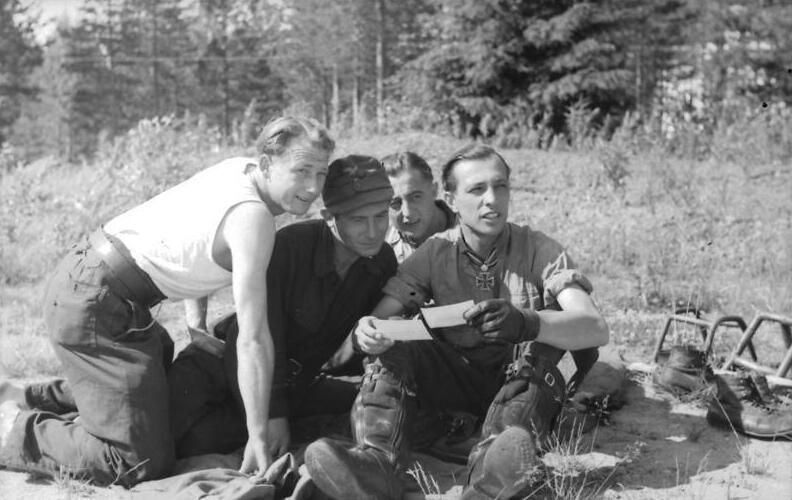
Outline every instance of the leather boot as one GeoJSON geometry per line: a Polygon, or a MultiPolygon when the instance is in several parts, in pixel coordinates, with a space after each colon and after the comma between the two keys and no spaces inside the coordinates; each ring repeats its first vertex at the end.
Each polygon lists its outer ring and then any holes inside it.
{"type": "Polygon", "coordinates": [[[525,355],[511,364],[507,373],[506,382],[494,399],[482,428],[483,440],[474,447],[469,456],[469,475],[461,497],[463,500],[520,498],[529,493],[535,478],[533,474],[541,464],[538,455],[539,451],[546,447],[565,398],[565,383],[562,375],[552,362],[525,355]]]}
{"type": "Polygon", "coordinates": [[[534,434],[519,426],[510,426],[498,435],[490,436],[476,445],[470,455],[471,467],[469,482],[463,490],[460,500],[480,500],[522,498],[530,489],[542,472],[534,434]]]}
{"type": "Polygon", "coordinates": [[[710,386],[713,379],[713,373],[707,362],[705,353],[692,346],[686,345],[672,346],[667,362],[656,369],[653,375],[654,383],[675,394],[686,394],[706,389],[710,386]]]}
{"type": "Polygon", "coordinates": [[[757,374],[746,375],[735,373],[718,375],[718,397],[713,399],[708,405],[707,420],[712,425],[739,432],[748,436],[767,439],[792,439],[792,404],[777,397],[769,388],[764,376],[757,374]]]}
{"type": "Polygon", "coordinates": [[[356,445],[351,448],[338,441],[324,438],[309,445],[305,453],[305,463],[312,480],[322,492],[337,500],[371,499],[400,500],[405,489],[399,474],[400,457],[407,451],[403,441],[405,421],[415,400],[408,396],[404,384],[391,372],[377,364],[369,364],[358,396],[353,406],[351,418],[356,445]]]}

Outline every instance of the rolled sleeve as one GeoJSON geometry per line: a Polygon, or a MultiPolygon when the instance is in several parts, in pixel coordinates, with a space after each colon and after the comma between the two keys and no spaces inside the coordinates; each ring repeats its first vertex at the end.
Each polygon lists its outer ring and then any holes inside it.
{"type": "Polygon", "coordinates": [[[591,294],[593,287],[589,279],[583,275],[580,271],[572,269],[567,269],[558,272],[553,275],[545,282],[544,301],[547,308],[558,308],[557,296],[563,290],[572,286],[577,285],[587,293],[591,294]]]}
{"type": "Polygon", "coordinates": [[[408,312],[415,312],[427,301],[432,298],[430,285],[431,280],[432,251],[434,246],[427,242],[421,246],[399,266],[396,276],[389,279],[383,289],[383,293],[394,298],[404,305],[408,312]]]}
{"type": "Polygon", "coordinates": [[[565,250],[561,250],[557,257],[545,266],[542,274],[544,291],[543,298],[545,307],[549,309],[560,309],[557,298],[561,291],[572,286],[578,286],[589,294],[593,291],[593,287],[589,279],[578,270],[574,262],[569,256],[565,250]]]}
{"type": "Polygon", "coordinates": [[[428,300],[427,296],[408,274],[407,276],[398,275],[389,279],[383,289],[383,293],[392,297],[399,301],[409,313],[415,312],[428,300]]]}

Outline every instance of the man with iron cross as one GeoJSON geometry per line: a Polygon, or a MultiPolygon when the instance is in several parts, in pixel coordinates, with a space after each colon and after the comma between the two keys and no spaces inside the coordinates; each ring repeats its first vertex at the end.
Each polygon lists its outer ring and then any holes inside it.
{"type": "Polygon", "coordinates": [[[354,335],[358,348],[369,355],[363,382],[351,413],[356,445],[352,448],[325,438],[311,444],[305,454],[306,465],[317,487],[333,498],[400,499],[404,491],[403,472],[410,437],[404,432],[412,426],[416,409],[463,410],[484,417],[481,440],[472,450],[468,460],[469,472],[462,499],[519,498],[531,491],[525,474],[538,464],[537,454],[546,444],[565,397],[565,383],[556,365],[566,350],[572,351],[578,366],[577,380],[595,362],[597,347],[608,343],[609,330],[590,295],[592,286],[559,243],[539,231],[507,222],[510,197],[510,167],[497,151],[484,145],[470,145],[456,152],[441,170],[445,201],[458,215],[459,225],[430,238],[402,263],[396,275],[383,288],[384,296],[371,315],[360,320],[354,335]],[[395,342],[376,330],[373,319],[413,313],[431,298],[438,307],[473,299],[475,304],[463,314],[467,324],[433,331],[434,340],[395,342]]]}

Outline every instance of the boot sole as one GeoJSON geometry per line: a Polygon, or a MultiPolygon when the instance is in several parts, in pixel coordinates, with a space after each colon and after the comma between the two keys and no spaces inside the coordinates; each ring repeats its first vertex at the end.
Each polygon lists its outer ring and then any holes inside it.
{"type": "Polygon", "coordinates": [[[371,500],[371,494],[364,491],[354,474],[349,471],[346,465],[337,460],[337,455],[322,440],[311,444],[306,450],[304,460],[312,480],[322,492],[337,500],[371,500]]]}
{"type": "Polygon", "coordinates": [[[715,411],[709,410],[706,417],[709,424],[728,430],[733,430],[750,437],[768,440],[784,439],[788,440],[792,440],[792,428],[784,428],[777,430],[757,430],[750,425],[746,426],[740,421],[735,422],[715,411]]]}

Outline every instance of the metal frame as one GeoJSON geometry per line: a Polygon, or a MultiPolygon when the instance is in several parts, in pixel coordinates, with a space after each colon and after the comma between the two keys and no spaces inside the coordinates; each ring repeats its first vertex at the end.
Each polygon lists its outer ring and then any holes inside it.
{"type": "MultiPolygon", "coordinates": [[[[676,309],[674,314],[669,317],[666,322],[664,328],[655,348],[653,359],[656,364],[659,361],[664,343],[673,323],[680,323],[698,326],[701,333],[704,344],[704,351],[706,356],[709,357],[711,353],[716,331],[720,328],[739,328],[742,332],[746,332],[747,326],[742,317],[734,315],[728,315],[720,316],[712,320],[702,318],[702,313],[698,308],[691,306],[676,309]]],[[[750,338],[748,338],[745,343],[743,350],[747,347],[751,356],[756,363],[757,359],[756,352],[750,338]]],[[[745,339],[744,333],[741,339],[745,339]]]]}
{"type": "Polygon", "coordinates": [[[781,378],[792,378],[790,371],[792,367],[792,318],[776,314],[766,313],[759,313],[753,319],[741,338],[740,341],[723,366],[724,370],[738,366],[776,377],[781,378]],[[774,322],[779,324],[786,348],[786,352],[781,363],[775,372],[772,368],[758,364],[752,341],[760,325],[767,321],[774,322]],[[747,346],[750,350],[753,361],[740,357],[747,346]]]}

